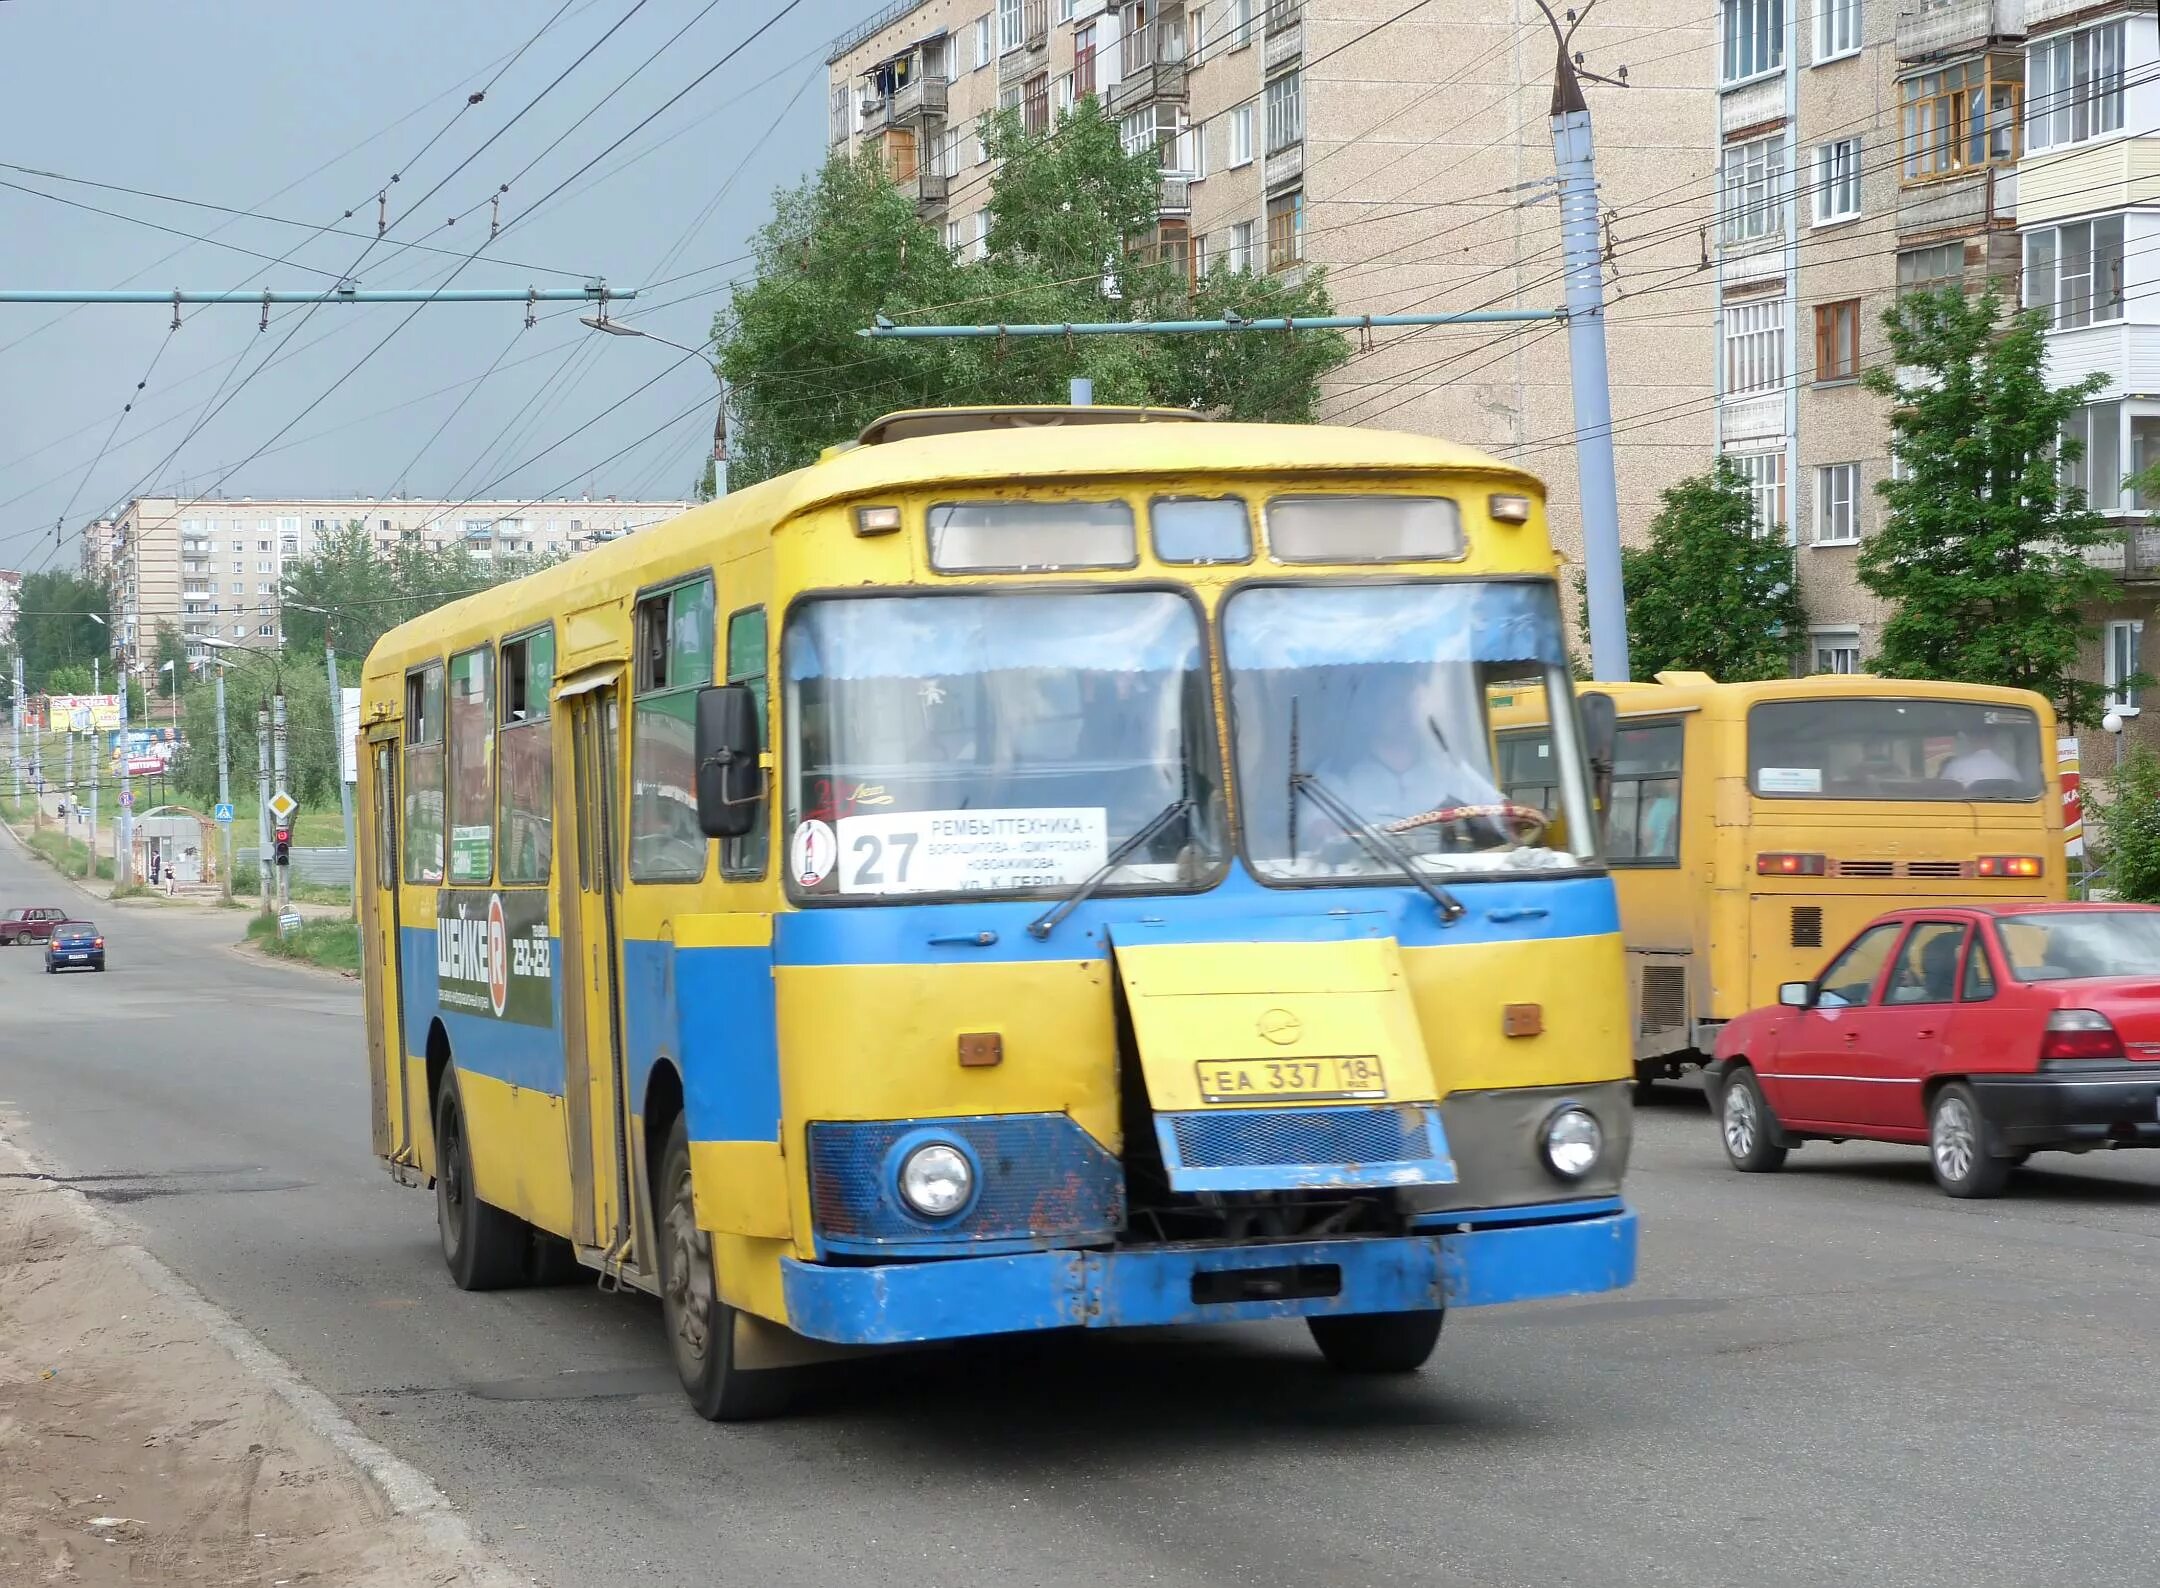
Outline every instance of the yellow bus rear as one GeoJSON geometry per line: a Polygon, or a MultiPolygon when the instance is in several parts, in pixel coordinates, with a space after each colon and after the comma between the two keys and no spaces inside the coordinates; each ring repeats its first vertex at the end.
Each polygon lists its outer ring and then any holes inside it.
{"type": "Polygon", "coordinates": [[[364,667],[363,910],[376,1148],[402,1181],[433,1184],[446,1261],[462,1286],[512,1285],[577,1267],[659,1296],[685,1389],[708,1417],[772,1410],[791,1367],[830,1349],[1046,1328],[1304,1317],[1329,1359],[1352,1371],[1406,1370],[1425,1359],[1447,1307],[1611,1289],[1632,1279],[1635,1221],[1618,1196],[1630,1135],[1626,998],[1615,900],[1596,845],[1579,724],[1554,725],[1550,796],[1510,803],[1499,792],[1487,691],[1566,679],[1554,562],[1535,479],[1458,447],[1375,432],[1182,423],[1183,416],[1045,411],[898,415],[818,464],[391,631],[364,667]]]}

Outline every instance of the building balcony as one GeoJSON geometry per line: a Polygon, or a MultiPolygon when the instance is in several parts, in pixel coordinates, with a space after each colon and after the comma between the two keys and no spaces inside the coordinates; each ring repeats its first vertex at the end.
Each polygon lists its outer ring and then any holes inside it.
{"type": "Polygon", "coordinates": [[[1267,6],[1265,22],[1267,32],[1271,35],[1296,29],[1300,25],[1302,12],[1302,0],[1275,0],[1267,6]]]}
{"type": "Polygon", "coordinates": [[[1286,24],[1279,30],[1274,26],[1272,15],[1263,51],[1263,71],[1269,73],[1300,56],[1302,51],[1302,28],[1300,15],[1293,8],[1286,24]]]}
{"type": "Polygon", "coordinates": [[[2017,179],[2015,168],[2004,166],[1984,166],[1953,176],[1903,186],[1899,188],[1896,217],[1901,239],[1937,234],[1970,233],[1998,223],[2012,224],[2016,221],[2017,179]]]}
{"type": "Polygon", "coordinates": [[[2097,372],[2110,380],[2103,401],[2116,396],[2160,392],[2160,325],[2116,321],[2048,333],[2046,339],[2046,374],[2050,386],[2072,385],[2097,372]]]}
{"type": "Polygon", "coordinates": [[[1980,48],[1992,41],[2023,39],[2030,0],[1904,0],[1897,16],[1895,42],[1899,61],[1920,61],[1957,55],[1980,48]]]}
{"type": "Polygon", "coordinates": [[[1724,398],[1720,411],[1720,428],[1726,445],[1782,439],[1785,432],[1786,403],[1781,391],[1724,398]]]}
{"type": "Polygon", "coordinates": [[[1271,192],[1294,183],[1302,178],[1304,148],[1301,142],[1268,154],[1264,164],[1263,186],[1271,192]]]}
{"type": "Polygon", "coordinates": [[[1023,9],[1023,36],[1025,49],[1036,50],[1044,48],[1047,42],[1049,22],[1049,0],[1026,0],[1023,9]]]}
{"type": "Polygon", "coordinates": [[[1181,59],[1167,61],[1159,60],[1129,70],[1119,83],[1109,90],[1107,109],[1112,116],[1120,116],[1156,101],[1183,103],[1188,97],[1187,64],[1181,59]]]}
{"type": "Polygon", "coordinates": [[[1158,212],[1165,217],[1189,216],[1192,211],[1191,186],[1193,179],[1189,173],[1165,172],[1160,179],[1158,212]]]}
{"type": "Polygon", "coordinates": [[[2086,560],[2095,567],[2115,574],[2127,584],[2160,584],[2160,524],[2129,519],[2120,525],[2118,538],[2086,550],[2086,560]]]}
{"type": "Polygon", "coordinates": [[[913,184],[918,211],[927,213],[942,208],[947,200],[952,179],[945,174],[922,169],[917,172],[913,184]]]}
{"type": "Polygon", "coordinates": [[[868,134],[883,127],[913,125],[927,118],[943,118],[948,111],[949,85],[942,76],[919,75],[887,96],[873,92],[865,95],[861,103],[863,131],[868,134]]]}
{"type": "Polygon", "coordinates": [[[185,586],[181,592],[183,600],[193,601],[210,599],[212,593],[207,586],[185,586]]]}

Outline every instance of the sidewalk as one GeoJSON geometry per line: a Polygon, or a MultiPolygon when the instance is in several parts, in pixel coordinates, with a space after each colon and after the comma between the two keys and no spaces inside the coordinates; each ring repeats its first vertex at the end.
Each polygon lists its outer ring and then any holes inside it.
{"type": "Polygon", "coordinates": [[[316,1583],[368,1588],[494,1588],[523,1580],[497,1565],[426,1478],[365,1439],[335,1408],[147,1254],[65,1183],[40,1173],[0,1137],[0,1582],[198,1588],[235,1583],[316,1583]]]}

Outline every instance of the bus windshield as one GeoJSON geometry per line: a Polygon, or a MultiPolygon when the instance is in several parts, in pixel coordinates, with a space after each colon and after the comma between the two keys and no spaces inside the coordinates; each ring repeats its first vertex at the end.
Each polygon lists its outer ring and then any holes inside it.
{"type": "Polygon", "coordinates": [[[1530,870],[1579,865],[1594,857],[1593,825],[1572,716],[1561,718],[1557,773],[1541,796],[1511,800],[1502,793],[1487,710],[1489,689],[1511,683],[1540,683],[1555,700],[1571,699],[1556,594],[1548,583],[1468,582],[1403,585],[1260,586],[1233,594],[1224,608],[1223,633],[1247,856],[1261,876],[1285,880],[1377,879],[1401,868],[1391,849],[1428,874],[1530,870]],[[1383,835],[1378,844],[1356,832],[1359,822],[1383,835]]]}
{"type": "Polygon", "coordinates": [[[2043,796],[2045,785],[2038,721],[2032,710],[1945,698],[1846,698],[1762,702],[1748,712],[1748,746],[1751,789],[1760,797],[1901,801],[2031,801],[2043,796]]]}
{"type": "Polygon", "coordinates": [[[1121,863],[1107,887],[1198,883],[1211,877],[1224,858],[1216,747],[1198,611],[1184,595],[1160,591],[1092,591],[1067,594],[887,595],[817,599],[799,607],[786,634],[788,858],[790,887],[810,897],[1062,891],[1089,879],[1118,847],[1179,801],[1189,802],[1121,863]]]}

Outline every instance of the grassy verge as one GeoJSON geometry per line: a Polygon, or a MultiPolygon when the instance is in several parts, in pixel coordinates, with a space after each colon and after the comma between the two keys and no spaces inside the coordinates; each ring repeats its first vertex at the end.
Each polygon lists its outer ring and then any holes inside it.
{"type": "MultiPolygon", "coordinates": [[[[22,832],[23,839],[32,852],[70,878],[84,878],[88,867],[89,852],[85,841],[66,837],[55,829],[22,832]]],[[[113,875],[111,857],[100,854],[97,876],[108,879],[113,875]]]]}
{"type": "Polygon", "coordinates": [[[357,972],[360,965],[359,926],[351,918],[319,918],[306,921],[299,931],[287,937],[279,937],[275,917],[257,914],[248,922],[247,938],[265,953],[341,971],[357,972]]]}

